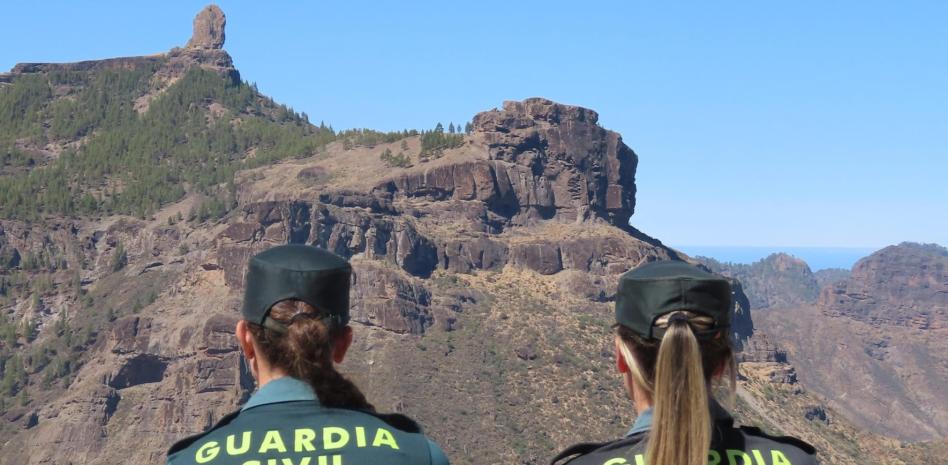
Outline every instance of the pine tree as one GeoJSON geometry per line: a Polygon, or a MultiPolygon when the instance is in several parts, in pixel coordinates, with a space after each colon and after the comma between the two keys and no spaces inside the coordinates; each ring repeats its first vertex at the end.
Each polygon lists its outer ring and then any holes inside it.
{"type": "Polygon", "coordinates": [[[448,131],[450,134],[454,134],[455,132],[455,127],[452,121],[449,125],[448,131]]]}

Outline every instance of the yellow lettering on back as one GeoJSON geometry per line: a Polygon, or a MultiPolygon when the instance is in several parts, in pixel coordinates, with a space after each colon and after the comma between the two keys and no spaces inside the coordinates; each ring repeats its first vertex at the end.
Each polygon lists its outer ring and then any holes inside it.
{"type": "MultiPolygon", "coordinates": [[[[332,455],[332,465],[342,465],[342,455],[332,455]]],[[[318,465],[329,465],[327,456],[318,456],[318,465]]]]}
{"type": "Polygon", "coordinates": [[[727,449],[726,454],[728,458],[729,465],[738,465],[737,458],[740,457],[741,459],[741,465],[752,465],[751,457],[747,454],[741,450],[735,449],[727,449]]]}
{"type": "Polygon", "coordinates": [[[366,444],[365,428],[358,425],[355,429],[356,435],[357,447],[366,447],[367,443],[366,444]]]}
{"type": "Polygon", "coordinates": [[[338,427],[327,427],[323,429],[323,445],[326,450],[336,449],[344,447],[349,441],[349,433],[345,429],[338,427]],[[333,439],[335,435],[336,439],[333,439]]]}
{"type": "Polygon", "coordinates": [[[773,465],[792,465],[790,460],[784,455],[782,451],[778,450],[772,450],[772,459],[773,465]]]}
{"type": "Polygon", "coordinates": [[[236,434],[227,436],[226,449],[228,455],[240,455],[248,452],[251,445],[251,438],[252,432],[246,431],[241,434],[241,445],[238,447],[235,443],[236,434]]]}
{"type": "Polygon", "coordinates": [[[250,461],[246,461],[241,465],[261,465],[261,462],[258,460],[248,460],[250,461]]]}
{"type": "Polygon", "coordinates": [[[614,458],[607,461],[602,464],[604,465],[628,465],[628,463],[624,458],[618,457],[619,458],[614,458]]]}
{"type": "Polygon", "coordinates": [[[709,452],[708,465],[720,465],[721,460],[721,456],[719,452],[715,450],[711,449],[713,450],[709,450],[709,452]]]}
{"type": "Polygon", "coordinates": [[[760,451],[756,449],[751,450],[751,451],[756,461],[757,465],[767,465],[760,451]]]}
{"type": "Polygon", "coordinates": [[[316,450],[312,443],[316,437],[316,433],[314,430],[306,428],[295,429],[294,446],[294,452],[301,452],[306,451],[311,452],[316,450]]]}
{"type": "Polygon", "coordinates": [[[215,441],[209,441],[201,446],[196,452],[195,461],[200,464],[206,463],[216,458],[220,451],[219,444],[215,441]]]}
{"type": "Polygon", "coordinates": [[[269,430],[265,435],[258,452],[261,454],[274,450],[281,453],[286,453],[287,450],[279,431],[275,430],[269,430]]]}
{"type": "Polygon", "coordinates": [[[393,449],[400,449],[394,437],[391,432],[383,428],[379,428],[373,441],[372,447],[379,447],[382,445],[387,445],[393,449]]]}
{"type": "Polygon", "coordinates": [[[634,460],[635,458],[635,464],[638,465],[645,465],[645,460],[644,455],[640,454],[636,454],[634,460]]]}

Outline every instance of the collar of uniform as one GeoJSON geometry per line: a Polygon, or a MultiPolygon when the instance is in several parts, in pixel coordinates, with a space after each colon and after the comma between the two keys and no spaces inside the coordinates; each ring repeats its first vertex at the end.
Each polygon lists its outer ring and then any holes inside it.
{"type": "MultiPolygon", "coordinates": [[[[627,437],[650,430],[652,421],[653,412],[653,408],[649,407],[642,412],[635,420],[629,431],[624,435],[627,437]]],[[[733,417],[713,397],[709,399],[709,410],[713,421],[733,421],[733,417]]]]}
{"type": "Polygon", "coordinates": [[[296,401],[314,401],[318,402],[318,398],[313,391],[310,385],[299,379],[288,376],[283,377],[272,380],[255,392],[248,401],[240,410],[243,411],[261,405],[276,403],[296,401]]]}

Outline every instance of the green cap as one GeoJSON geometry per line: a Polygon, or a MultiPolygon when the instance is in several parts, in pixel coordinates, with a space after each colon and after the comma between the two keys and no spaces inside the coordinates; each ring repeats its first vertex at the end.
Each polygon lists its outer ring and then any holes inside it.
{"type": "Polygon", "coordinates": [[[712,336],[729,326],[732,307],[732,292],[728,281],[724,278],[682,261],[659,261],[642,265],[623,274],[619,280],[616,302],[616,319],[618,323],[649,339],[660,339],[665,330],[653,331],[656,320],[662,316],[671,312],[684,310],[709,317],[714,320],[708,329],[696,332],[697,337],[712,336]]]}
{"type": "Polygon", "coordinates": [[[242,313],[245,320],[279,331],[286,331],[284,326],[267,317],[270,308],[279,301],[290,299],[301,300],[316,308],[325,317],[331,319],[333,325],[340,327],[349,323],[349,294],[351,267],[346,260],[326,250],[312,246],[297,244],[289,244],[275,247],[259,253],[250,259],[245,279],[245,289],[242,313]]]}

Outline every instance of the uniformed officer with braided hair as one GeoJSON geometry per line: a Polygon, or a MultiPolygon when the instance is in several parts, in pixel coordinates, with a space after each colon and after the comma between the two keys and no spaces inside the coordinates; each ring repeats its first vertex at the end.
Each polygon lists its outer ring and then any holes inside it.
{"type": "Polygon", "coordinates": [[[201,434],[176,443],[168,452],[168,465],[198,464],[221,465],[447,465],[448,461],[441,449],[423,434],[416,423],[401,414],[378,414],[357,387],[337,371],[334,364],[342,361],[352,342],[352,329],[348,326],[351,267],[347,261],[325,250],[305,245],[283,245],[261,252],[250,259],[246,276],[242,318],[235,329],[238,343],[259,387],[240,410],[224,417],[218,424],[201,434]]]}
{"type": "Polygon", "coordinates": [[[729,373],[730,387],[734,390],[734,363],[728,331],[732,309],[732,295],[728,280],[681,261],[659,261],[645,264],[621,275],[617,292],[615,338],[617,368],[639,415],[625,437],[608,443],[576,445],[565,450],[552,460],[552,464],[589,465],[808,465],[816,463],[814,448],[796,438],[768,436],[757,428],[735,426],[733,417],[711,396],[711,379],[729,373]]]}

